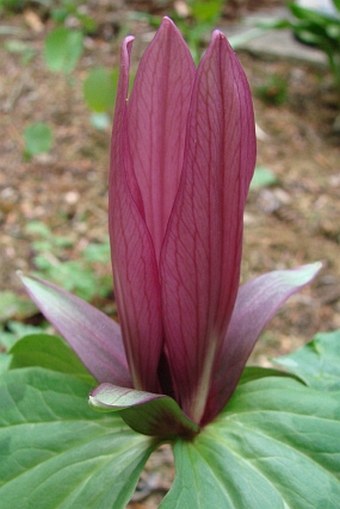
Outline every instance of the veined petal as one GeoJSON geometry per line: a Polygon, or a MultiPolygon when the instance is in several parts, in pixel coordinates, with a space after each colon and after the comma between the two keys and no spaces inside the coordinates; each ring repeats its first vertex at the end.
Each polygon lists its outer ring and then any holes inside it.
{"type": "Polygon", "coordinates": [[[154,243],[157,260],[159,255],[169,217],[178,188],[183,159],[185,136],[185,130],[195,69],[190,52],[180,32],[169,18],[164,18],[160,28],[153,40],[146,50],[140,62],[128,106],[128,139],[131,149],[133,170],[137,179],[143,202],[146,222],[154,243]]]}
{"type": "Polygon", "coordinates": [[[214,382],[210,392],[205,415],[203,421],[208,423],[223,408],[230,398],[237,384],[245,365],[258,337],[263,329],[276,312],[289,297],[298,291],[312,280],[321,269],[322,264],[319,262],[310,264],[291,270],[278,270],[260,276],[246,283],[240,287],[232,316],[224,342],[222,351],[216,364],[214,382]]]}
{"type": "Polygon", "coordinates": [[[215,358],[219,353],[225,332],[234,304],[239,282],[244,206],[255,163],[255,135],[253,110],[249,88],[243,71],[233,51],[222,33],[215,31],[211,43],[200,64],[194,85],[188,121],[183,174],[161,254],[161,282],[167,353],[175,385],[176,395],[186,413],[198,422],[202,415],[208,393],[215,358]]]}
{"type": "Polygon", "coordinates": [[[92,406],[103,411],[114,412],[118,411],[126,423],[133,429],[144,434],[158,437],[167,438],[182,436],[182,437],[191,438],[198,433],[199,429],[198,425],[192,422],[182,411],[176,402],[169,396],[120,387],[105,383],[96,388],[90,395],[89,401],[92,406]]]}
{"type": "Polygon", "coordinates": [[[130,51],[132,38],[128,36],[123,43],[121,55],[121,66],[112,136],[111,168],[109,186],[109,227],[112,261],[115,284],[115,292],[126,352],[135,389],[158,390],[157,370],[162,344],[162,330],[160,310],[160,294],[158,270],[152,240],[143,217],[143,213],[138,186],[130,165],[131,160],[127,142],[127,111],[130,51]]]}
{"type": "Polygon", "coordinates": [[[87,368],[99,382],[109,382],[119,385],[131,387],[132,383],[125,354],[119,325],[100,311],[81,299],[49,282],[33,277],[19,275],[30,296],[44,315],[63,336],[87,368]]]}

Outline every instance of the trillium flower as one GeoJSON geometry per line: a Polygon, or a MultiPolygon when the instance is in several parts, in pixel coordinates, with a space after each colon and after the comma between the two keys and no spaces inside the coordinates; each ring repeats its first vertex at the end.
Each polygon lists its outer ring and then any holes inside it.
{"type": "Polygon", "coordinates": [[[109,228],[115,289],[120,325],[87,303],[50,283],[24,276],[23,281],[34,301],[65,338],[100,384],[89,397],[92,405],[109,410],[119,410],[123,418],[135,429],[147,434],[164,436],[192,434],[214,419],[231,398],[246,362],[262,329],[286,299],[310,281],[320,269],[320,264],[311,264],[292,270],[275,271],[261,276],[239,287],[244,207],[255,164],[255,131],[251,96],[245,75],[237,58],[223,34],[216,30],[197,69],[181,35],[170,19],[166,17],[139,64],[132,91],[129,97],[129,64],[133,37],[124,39],[121,51],[121,66],[113,128],[109,196],[109,228]]]}

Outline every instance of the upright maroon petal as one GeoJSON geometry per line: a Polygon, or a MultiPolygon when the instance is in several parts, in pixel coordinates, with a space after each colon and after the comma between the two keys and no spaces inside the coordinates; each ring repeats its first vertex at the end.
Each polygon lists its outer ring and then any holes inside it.
{"type": "Polygon", "coordinates": [[[143,213],[138,186],[130,165],[131,160],[127,140],[127,112],[129,69],[129,61],[132,39],[128,36],[122,45],[120,78],[118,88],[112,138],[111,168],[109,186],[109,229],[116,298],[126,352],[135,388],[153,391],[158,390],[157,370],[162,344],[162,330],[160,310],[160,293],[158,272],[153,244],[143,217],[143,213]]]}
{"type": "Polygon", "coordinates": [[[139,65],[128,107],[128,139],[131,150],[133,169],[137,179],[143,202],[146,222],[154,243],[157,260],[160,251],[169,217],[178,188],[183,159],[185,137],[184,135],[195,69],[191,55],[179,31],[170,19],[165,18],[155,37],[146,50],[139,65]]]}
{"type": "Polygon", "coordinates": [[[215,31],[210,45],[202,60],[197,72],[189,114],[183,175],[161,254],[161,281],[167,352],[175,384],[176,395],[186,413],[197,422],[202,416],[209,389],[215,357],[219,354],[223,338],[235,301],[239,280],[244,206],[255,163],[255,145],[254,120],[250,93],[244,73],[233,51],[222,34],[215,31]]]}
{"type": "Polygon", "coordinates": [[[207,406],[203,422],[209,422],[227,403],[235,389],[245,365],[258,337],[265,326],[287,299],[311,281],[321,269],[322,263],[318,262],[290,270],[279,270],[264,274],[242,285],[239,290],[231,320],[224,341],[222,350],[215,368],[214,382],[210,392],[207,406]]]}

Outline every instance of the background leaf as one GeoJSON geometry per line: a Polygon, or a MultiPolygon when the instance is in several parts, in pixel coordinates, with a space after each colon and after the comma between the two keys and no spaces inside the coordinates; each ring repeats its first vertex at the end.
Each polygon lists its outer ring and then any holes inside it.
{"type": "Polygon", "coordinates": [[[85,100],[89,108],[93,111],[99,113],[103,113],[112,110],[114,104],[115,92],[118,77],[117,70],[111,71],[101,67],[101,68],[92,69],[84,82],[83,91],[85,100]]]}
{"type": "Polygon", "coordinates": [[[281,366],[286,370],[296,375],[307,384],[316,388],[332,390],[340,390],[340,329],[333,332],[328,332],[318,333],[311,342],[295,352],[275,359],[275,363],[281,366]]]}
{"type": "Polygon", "coordinates": [[[24,131],[25,149],[25,153],[29,156],[31,156],[46,152],[47,152],[51,149],[53,142],[53,137],[52,132],[49,126],[45,123],[41,122],[36,122],[38,123],[33,123],[26,127],[24,131]]]}
{"type": "Polygon", "coordinates": [[[38,366],[55,371],[59,371],[63,373],[70,373],[87,377],[92,384],[96,383],[79,359],[66,343],[58,336],[39,333],[41,334],[30,334],[20,339],[11,349],[9,353],[14,357],[11,363],[11,369],[15,369],[32,366],[38,366]]]}
{"type": "Polygon", "coordinates": [[[46,330],[46,325],[36,326],[24,323],[17,321],[9,321],[4,325],[0,326],[0,349],[7,351],[14,346],[14,344],[23,338],[24,336],[34,334],[38,334],[42,333],[45,334],[46,330]]]}
{"type": "Polygon", "coordinates": [[[83,51],[83,34],[80,30],[69,29],[65,27],[58,27],[50,32],[46,38],[44,49],[44,59],[49,70],[59,72],[70,73],[76,66],[83,51]]]}
{"type": "Polygon", "coordinates": [[[252,179],[250,188],[253,190],[256,189],[264,187],[268,187],[274,185],[278,183],[278,180],[276,176],[273,172],[273,171],[265,167],[261,166],[256,166],[253,178],[252,179]]]}
{"type": "Polygon", "coordinates": [[[31,316],[37,312],[37,308],[28,298],[19,296],[15,293],[10,291],[4,291],[0,293],[0,322],[5,322],[10,319],[16,318],[17,319],[23,319],[27,317],[31,316]]]}

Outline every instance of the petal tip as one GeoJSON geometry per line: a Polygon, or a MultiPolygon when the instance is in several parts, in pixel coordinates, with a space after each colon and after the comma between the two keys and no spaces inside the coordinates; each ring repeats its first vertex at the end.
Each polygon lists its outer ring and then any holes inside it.
{"type": "Polygon", "coordinates": [[[177,29],[176,25],[175,24],[171,18],[167,16],[164,16],[161,23],[161,26],[176,28],[177,29]]]}
{"type": "Polygon", "coordinates": [[[123,51],[128,51],[133,42],[135,38],[134,36],[130,35],[128,35],[123,39],[122,46],[121,46],[123,51]]]}
{"type": "Polygon", "coordinates": [[[312,263],[304,266],[300,268],[300,270],[302,269],[303,270],[302,275],[303,279],[304,277],[307,283],[315,277],[320,271],[323,267],[323,263],[321,261],[317,261],[317,262],[312,263]]]}
{"type": "Polygon", "coordinates": [[[221,31],[219,29],[215,29],[212,33],[212,40],[218,39],[223,40],[221,39],[225,40],[226,38],[225,34],[221,31]]]}
{"type": "Polygon", "coordinates": [[[161,24],[158,30],[158,33],[162,33],[164,31],[165,33],[172,34],[172,37],[177,36],[179,36],[181,40],[183,38],[182,34],[174,22],[170,17],[166,16],[164,16],[162,20],[161,24]]]}
{"type": "Polygon", "coordinates": [[[226,50],[232,52],[234,55],[234,51],[227,37],[223,32],[218,29],[216,29],[212,32],[211,41],[210,45],[218,44],[220,43],[226,50]]]}
{"type": "Polygon", "coordinates": [[[18,280],[23,281],[25,277],[25,275],[22,270],[16,270],[16,276],[20,279],[18,280]]]}

